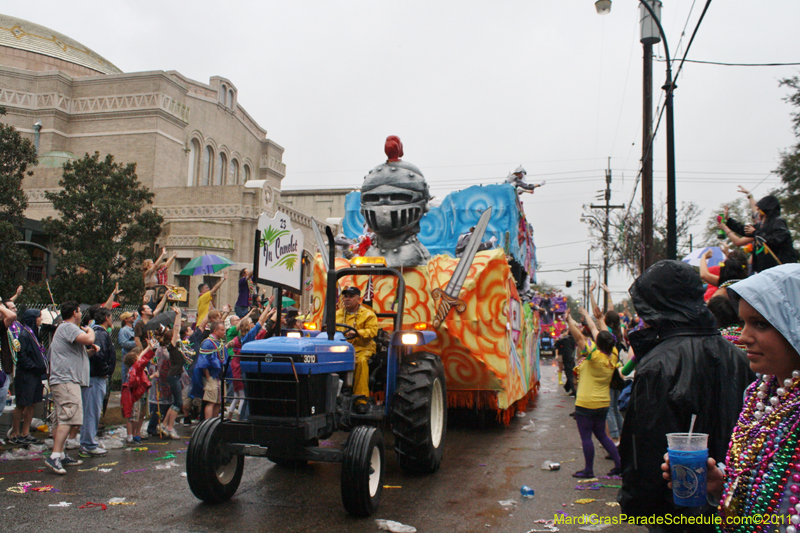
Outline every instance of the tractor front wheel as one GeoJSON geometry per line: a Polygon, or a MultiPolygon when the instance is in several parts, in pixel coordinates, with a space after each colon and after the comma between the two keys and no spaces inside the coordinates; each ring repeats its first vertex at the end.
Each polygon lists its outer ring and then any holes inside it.
{"type": "Polygon", "coordinates": [[[207,503],[218,503],[229,500],[235,493],[241,481],[243,473],[244,457],[230,452],[225,444],[221,439],[220,418],[216,417],[206,420],[198,426],[191,439],[188,447],[186,460],[187,478],[191,490],[196,497],[207,503]]]}
{"type": "Polygon", "coordinates": [[[347,512],[354,516],[365,517],[372,515],[378,508],[382,491],[385,461],[385,451],[382,433],[374,427],[364,426],[357,426],[350,432],[344,452],[341,476],[341,490],[343,503],[347,512]]]}

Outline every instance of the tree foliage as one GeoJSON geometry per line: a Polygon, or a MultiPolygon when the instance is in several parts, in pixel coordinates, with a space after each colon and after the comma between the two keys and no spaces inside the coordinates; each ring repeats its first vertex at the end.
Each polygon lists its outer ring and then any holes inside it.
{"type": "MultiPolygon", "coordinates": [[[[641,273],[641,267],[643,255],[642,234],[642,212],[640,204],[634,204],[630,209],[611,212],[609,228],[609,266],[628,273],[633,277],[638,277],[641,273]]],[[[690,245],[690,229],[695,220],[701,215],[702,211],[695,203],[682,203],[677,215],[677,232],[678,258],[688,253],[690,245]]],[[[654,254],[655,262],[667,258],[666,227],[666,205],[663,200],[655,203],[653,211],[654,254]]],[[[606,216],[602,209],[595,209],[584,219],[589,225],[592,244],[592,248],[602,252],[604,246],[602,222],[606,216]]]]}
{"type": "MultiPolygon", "coordinates": [[[[15,243],[20,240],[20,234],[14,227],[21,225],[24,219],[24,212],[27,207],[27,198],[22,188],[22,183],[25,176],[33,173],[27,169],[37,164],[36,150],[32,142],[21,135],[14,127],[0,122],[0,251],[0,296],[7,297],[12,295],[18,283],[16,277],[18,272],[27,268],[28,254],[25,249],[15,243]]],[[[6,109],[0,106],[0,115],[5,115],[6,109]]]]}
{"type": "Polygon", "coordinates": [[[57,302],[72,299],[89,303],[104,302],[118,281],[123,290],[122,297],[133,303],[140,302],[142,290],[141,263],[153,246],[161,230],[163,218],[156,210],[146,209],[155,195],[140,183],[136,174],[136,164],[117,164],[111,154],[102,159],[97,153],[66,163],[60,185],[63,189],[58,192],[47,192],[46,196],[60,216],[58,219],[49,218],[44,221],[45,230],[52,235],[56,247],[60,250],[56,275],[51,284],[57,302]]]}
{"type": "Polygon", "coordinates": [[[787,222],[796,237],[800,234],[800,76],[780,80],[780,86],[786,86],[794,91],[783,99],[797,110],[791,113],[793,129],[798,142],[788,149],[782,152],[779,165],[775,172],[780,176],[784,188],[779,192],[781,197],[782,211],[782,216],[787,222]]]}

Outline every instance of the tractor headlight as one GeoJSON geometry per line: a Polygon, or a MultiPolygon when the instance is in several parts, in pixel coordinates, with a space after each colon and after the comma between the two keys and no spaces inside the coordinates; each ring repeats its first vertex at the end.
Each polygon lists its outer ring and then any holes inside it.
{"type": "Polygon", "coordinates": [[[301,333],[299,332],[287,332],[286,337],[289,338],[301,338],[301,333]]]}
{"type": "Polygon", "coordinates": [[[401,341],[403,345],[418,345],[418,335],[413,333],[407,333],[401,335],[401,341]]]}

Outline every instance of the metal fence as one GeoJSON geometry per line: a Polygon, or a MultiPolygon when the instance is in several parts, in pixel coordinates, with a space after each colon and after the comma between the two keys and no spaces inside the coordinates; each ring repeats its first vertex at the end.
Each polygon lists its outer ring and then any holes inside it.
{"type": "MultiPolygon", "coordinates": [[[[112,310],[113,322],[112,341],[118,354],[118,359],[121,352],[118,340],[118,335],[122,325],[119,318],[122,313],[127,311],[132,313],[138,310],[138,306],[132,305],[120,305],[112,310]]],[[[18,306],[18,315],[20,318],[26,309],[35,309],[42,310],[47,309],[55,311],[58,316],[60,316],[58,309],[51,304],[22,304],[18,306]]],[[[41,341],[44,346],[48,347],[51,339],[51,335],[44,335],[41,341]]]]}

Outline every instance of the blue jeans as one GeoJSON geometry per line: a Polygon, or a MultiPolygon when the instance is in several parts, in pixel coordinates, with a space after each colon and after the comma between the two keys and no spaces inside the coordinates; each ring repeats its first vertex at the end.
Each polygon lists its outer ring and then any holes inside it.
{"type": "Polygon", "coordinates": [[[177,413],[181,413],[183,404],[182,393],[181,376],[179,375],[177,376],[172,376],[168,377],[168,383],[172,395],[173,401],[171,408],[177,412],[177,413]]]}
{"type": "Polygon", "coordinates": [[[149,402],[150,416],[147,429],[149,435],[159,435],[158,426],[170,408],[170,404],[158,404],[153,402],[149,402]]]}
{"type": "Polygon", "coordinates": [[[7,373],[5,382],[1,388],[0,386],[0,413],[1,415],[6,406],[6,403],[10,386],[13,379],[13,375],[8,375],[7,373]]]}
{"type": "Polygon", "coordinates": [[[99,443],[96,438],[98,428],[102,410],[103,401],[107,387],[107,377],[90,377],[90,386],[81,389],[83,408],[83,425],[81,429],[81,437],[80,442],[81,446],[87,449],[94,449],[98,447],[99,443]]]}
{"type": "Polygon", "coordinates": [[[235,313],[238,317],[243,318],[247,315],[249,311],[249,307],[247,306],[238,306],[238,305],[234,307],[234,309],[235,313]]]}
{"type": "Polygon", "coordinates": [[[607,420],[610,437],[613,439],[618,439],[622,430],[623,418],[619,411],[619,398],[621,391],[611,388],[610,389],[610,406],[608,411],[607,420]]]}

